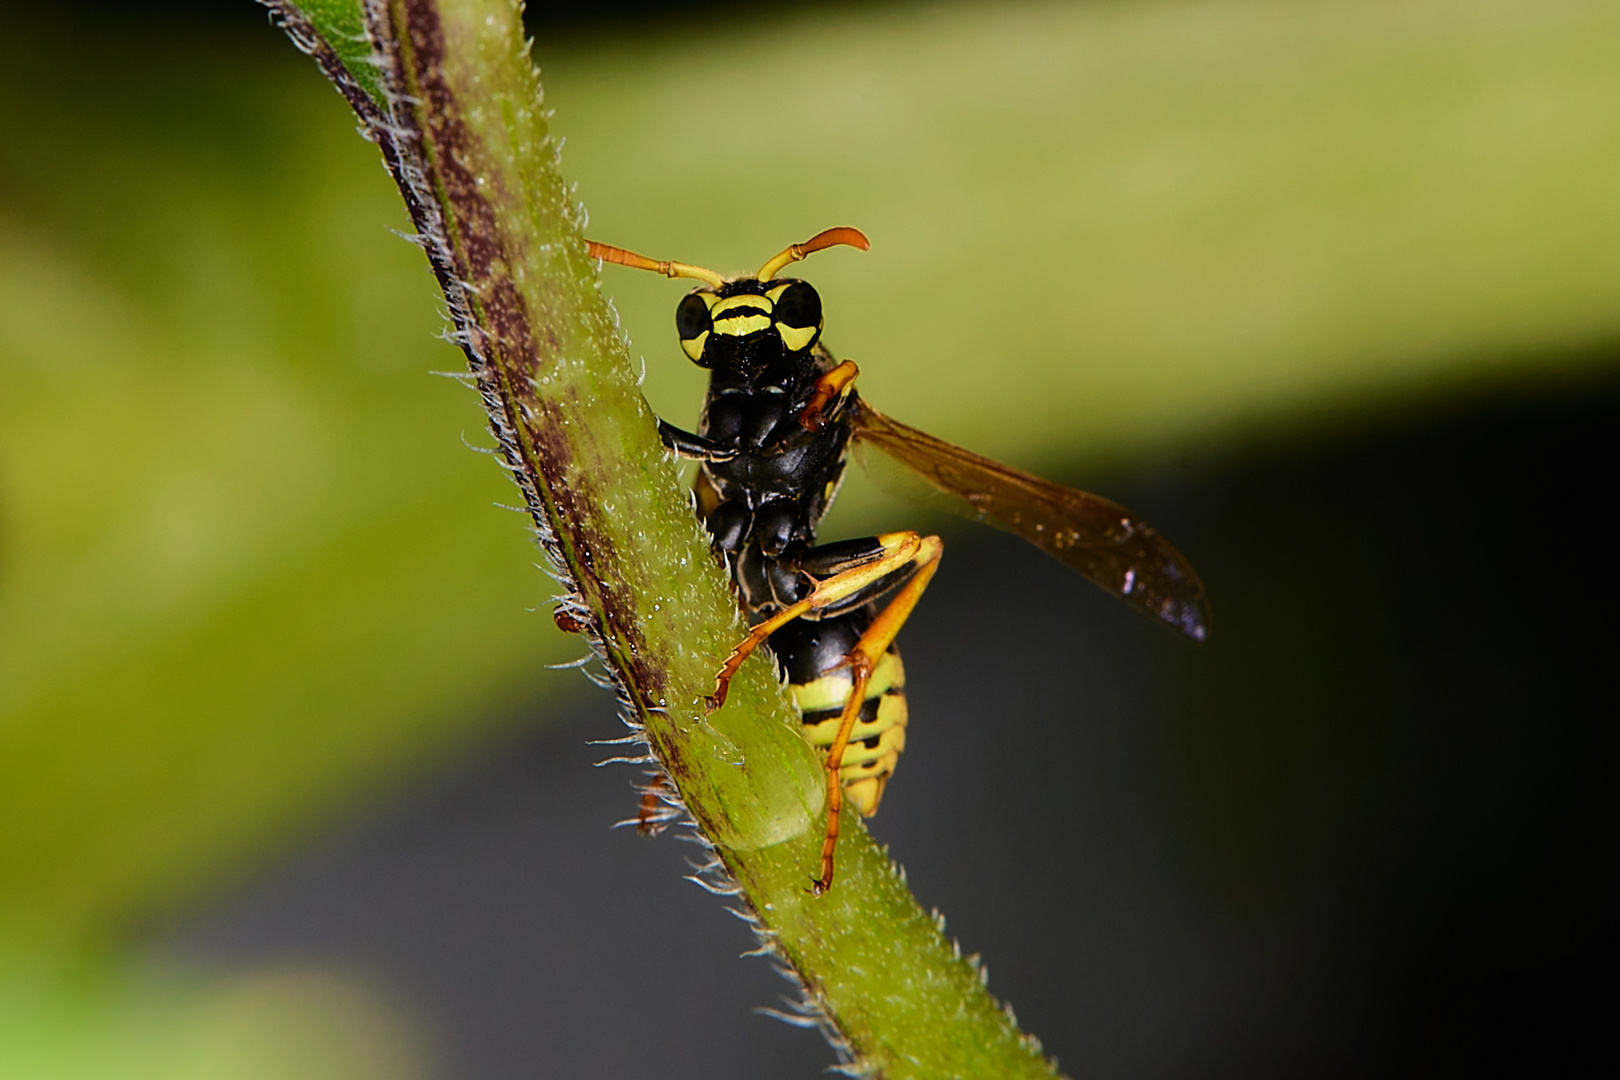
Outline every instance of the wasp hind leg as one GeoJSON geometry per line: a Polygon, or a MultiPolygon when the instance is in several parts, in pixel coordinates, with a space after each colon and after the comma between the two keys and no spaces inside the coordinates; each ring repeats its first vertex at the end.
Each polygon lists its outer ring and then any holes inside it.
{"type": "Polygon", "coordinates": [[[900,568],[906,572],[903,582],[844,660],[850,669],[853,684],[840,719],[839,728],[826,760],[827,798],[827,819],[818,877],[813,880],[810,891],[815,895],[823,895],[832,883],[837,842],[839,837],[844,792],[841,774],[845,751],[866,697],[867,686],[873,671],[892,644],[936,571],[943,549],[942,542],[936,537],[922,537],[909,533],[916,544],[912,557],[900,568]]]}
{"type": "MultiPolygon", "coordinates": [[[[806,614],[835,615],[854,609],[902,586],[925,565],[930,566],[938,560],[943,545],[937,537],[923,537],[914,532],[898,532],[859,541],[833,543],[812,548],[801,555],[798,568],[817,583],[805,597],[753,627],[747,637],[735,647],[717,673],[715,692],[704,699],[707,711],[712,712],[724,706],[730,682],[746,660],[777,629],[806,614]]],[[[933,573],[929,568],[923,581],[933,573]]]]}
{"type": "Polygon", "coordinates": [[[827,822],[819,873],[810,890],[820,896],[831,884],[843,802],[841,772],[845,751],[861,710],[873,670],[894,641],[937,568],[944,547],[938,537],[904,532],[882,535],[871,540],[823,545],[805,552],[799,567],[812,577],[828,572],[804,598],[754,627],[747,638],[734,649],[716,676],[716,692],[705,701],[711,711],[722,706],[731,680],[748,656],[782,626],[807,614],[836,615],[893,594],[841,663],[850,670],[852,685],[840,716],[838,731],[826,758],[827,822]]]}

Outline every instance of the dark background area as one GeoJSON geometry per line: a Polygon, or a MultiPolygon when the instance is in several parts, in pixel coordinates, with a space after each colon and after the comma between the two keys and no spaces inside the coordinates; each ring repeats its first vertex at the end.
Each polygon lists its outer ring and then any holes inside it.
{"type": "MultiPolygon", "coordinates": [[[[906,867],[919,900],[947,912],[950,932],[990,961],[991,986],[1077,1077],[1279,1077],[1604,1075],[1616,1064],[1609,1036],[1614,833],[1604,726],[1612,717],[1613,596],[1607,562],[1620,388],[1611,380],[1474,391],[1461,401],[1087,482],[1135,508],[1182,547],[1204,574],[1215,603],[1215,636],[1204,650],[1185,646],[1014,539],[982,529],[950,530],[945,565],[902,639],[910,675],[913,737],[873,830],[906,867]]],[[[292,957],[337,964],[397,989],[436,1034],[447,1076],[497,1080],[527,1076],[818,1076],[830,1058],[815,1035],[747,1014],[787,989],[764,961],[733,959],[753,942],[716,900],[680,879],[693,848],[607,828],[635,810],[628,767],[590,768],[609,753],[584,742],[617,734],[610,696],[592,692],[568,722],[485,747],[164,935],[162,951],[211,968],[244,968],[292,957]]]]}

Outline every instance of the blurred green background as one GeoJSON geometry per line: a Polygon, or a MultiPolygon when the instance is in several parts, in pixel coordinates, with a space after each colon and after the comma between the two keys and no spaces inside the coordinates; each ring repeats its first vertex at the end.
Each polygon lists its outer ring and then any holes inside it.
{"type": "MultiPolygon", "coordinates": [[[[488,445],[474,396],[430,372],[459,370],[421,253],[389,232],[407,226],[397,195],[337,95],[246,0],[239,10],[160,8],[149,18],[87,6],[20,13],[0,39],[0,1075],[408,1075],[398,1020],[343,981],[301,971],[222,983],[128,960],[143,929],[221,889],[461,745],[546,721],[589,688],[543,669],[576,653],[543,615],[550,589],[520,519],[490,505],[517,499],[496,468],[460,444],[488,445]]],[[[831,224],[857,224],[874,240],[871,253],[827,252],[804,270],[827,298],[830,347],[861,364],[863,394],[908,422],[1023,467],[1079,480],[1251,451],[1286,457],[1328,436],[1488,396],[1580,395],[1612,375],[1620,329],[1620,8],[1600,0],[1144,0],[1138,3],[860,4],[640,12],[535,25],[548,98],[594,237],[661,257],[741,270],[831,224]]],[[[692,422],[703,380],[673,346],[669,316],[680,289],[649,274],[605,273],[659,413],[692,422]]],[[[900,523],[906,513],[851,484],[829,535],[900,523]]]]}

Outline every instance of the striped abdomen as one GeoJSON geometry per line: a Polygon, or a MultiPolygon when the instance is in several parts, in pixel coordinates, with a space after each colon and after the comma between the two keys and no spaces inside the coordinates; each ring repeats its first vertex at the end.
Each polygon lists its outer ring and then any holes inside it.
{"type": "MultiPolygon", "coordinates": [[[[870,611],[863,609],[846,615],[818,621],[801,619],[784,627],[770,638],[771,647],[787,672],[790,693],[801,713],[807,739],[825,754],[836,738],[841,715],[854,685],[848,669],[838,666],[870,621],[870,611]]],[[[898,652],[891,646],[870,676],[861,709],[844,754],[840,773],[846,794],[863,817],[876,813],[886,784],[905,745],[907,715],[904,668],[898,652]]]]}

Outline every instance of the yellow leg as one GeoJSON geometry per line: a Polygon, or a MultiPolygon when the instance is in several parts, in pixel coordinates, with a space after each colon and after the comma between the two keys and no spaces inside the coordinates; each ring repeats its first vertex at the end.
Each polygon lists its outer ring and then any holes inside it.
{"type": "Polygon", "coordinates": [[[853,361],[846,360],[818,379],[810,397],[800,414],[799,422],[806,431],[818,431],[827,424],[825,413],[830,402],[843,399],[860,371],[853,361]]]}
{"type": "Polygon", "coordinates": [[[804,614],[822,609],[846,599],[915,561],[920,550],[930,542],[938,548],[940,543],[936,537],[923,538],[914,532],[900,532],[876,537],[883,552],[872,559],[818,582],[810,594],[753,628],[748,636],[731,653],[717,674],[715,692],[705,699],[707,710],[711,712],[724,705],[730,682],[749,655],[777,629],[804,614]]]}
{"type": "Polygon", "coordinates": [[[838,732],[826,759],[827,801],[827,820],[819,876],[812,882],[811,893],[820,896],[830,887],[834,872],[834,856],[839,835],[843,796],[841,772],[845,750],[865,699],[865,690],[873,668],[887,651],[923,593],[937,568],[944,547],[938,537],[922,537],[909,533],[915,544],[909,561],[915,566],[915,573],[899,590],[863,634],[844,662],[852,669],[853,686],[842,713],[838,732]]]}

